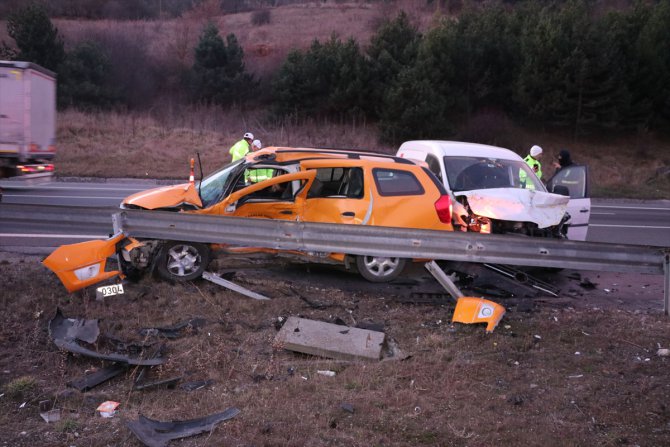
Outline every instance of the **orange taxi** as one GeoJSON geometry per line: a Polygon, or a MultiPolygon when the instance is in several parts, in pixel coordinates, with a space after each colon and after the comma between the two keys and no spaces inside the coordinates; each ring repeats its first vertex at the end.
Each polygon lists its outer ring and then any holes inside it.
{"type": "MultiPolygon", "coordinates": [[[[153,189],[133,194],[122,201],[121,208],[170,211],[241,217],[441,230],[453,231],[451,220],[451,201],[443,186],[427,168],[396,156],[349,150],[278,147],[270,147],[249,154],[244,158],[228,165],[197,182],[153,189]],[[257,177],[264,180],[254,182],[257,177]]],[[[179,241],[135,240],[128,244],[109,243],[122,247],[117,251],[125,271],[153,268],[164,278],[177,281],[190,280],[202,275],[210,259],[212,250],[221,249],[235,251],[233,247],[179,241]]],[[[325,258],[356,268],[363,277],[372,282],[387,282],[400,275],[406,263],[406,259],[328,253],[325,258]]],[[[61,261],[74,246],[59,247],[44,263],[56,272],[83,266],[63,266],[61,261]]],[[[73,275],[58,275],[70,291],[98,282],[96,277],[72,282],[73,275]]],[[[76,252],[80,255],[84,248],[94,241],[76,245],[76,252]]],[[[245,251],[268,251],[263,248],[246,248],[245,251]]]]}

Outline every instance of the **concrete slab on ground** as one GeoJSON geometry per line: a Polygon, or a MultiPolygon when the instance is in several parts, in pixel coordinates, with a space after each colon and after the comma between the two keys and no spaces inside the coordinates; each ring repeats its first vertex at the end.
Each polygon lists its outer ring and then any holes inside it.
{"type": "Polygon", "coordinates": [[[380,360],[385,337],[384,333],[328,323],[295,317],[289,317],[275,338],[275,345],[290,350],[307,354],[343,360],[380,360]]]}

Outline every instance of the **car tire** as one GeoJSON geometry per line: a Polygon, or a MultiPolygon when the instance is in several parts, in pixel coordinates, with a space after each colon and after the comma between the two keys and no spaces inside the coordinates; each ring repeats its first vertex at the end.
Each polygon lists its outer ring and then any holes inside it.
{"type": "Polygon", "coordinates": [[[380,283],[391,281],[399,276],[406,266],[406,258],[401,258],[366,256],[360,255],[356,257],[356,266],[359,273],[362,277],[371,282],[380,283]]]}
{"type": "Polygon", "coordinates": [[[162,247],[156,260],[156,269],[160,277],[172,282],[180,282],[193,280],[201,276],[209,263],[210,259],[210,249],[206,244],[192,242],[168,241],[162,247]]]}

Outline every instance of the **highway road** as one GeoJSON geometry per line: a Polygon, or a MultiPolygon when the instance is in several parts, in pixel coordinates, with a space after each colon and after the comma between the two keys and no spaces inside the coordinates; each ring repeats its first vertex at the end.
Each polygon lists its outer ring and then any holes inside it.
{"type": "MultiPolygon", "coordinates": [[[[85,225],[77,223],[75,218],[62,223],[37,219],[30,219],[17,223],[3,220],[0,207],[0,247],[10,248],[25,247],[28,252],[32,246],[35,251],[48,251],[47,248],[94,238],[106,237],[111,230],[111,221],[109,217],[117,208],[123,198],[135,192],[170,183],[165,181],[116,179],[103,181],[46,181],[41,183],[29,184],[10,180],[0,182],[4,192],[2,202],[9,204],[27,204],[55,206],[67,206],[90,207],[85,213],[98,216],[94,225],[85,225]]],[[[670,246],[670,201],[643,201],[593,199],[588,237],[589,241],[664,246],[670,246]]]]}

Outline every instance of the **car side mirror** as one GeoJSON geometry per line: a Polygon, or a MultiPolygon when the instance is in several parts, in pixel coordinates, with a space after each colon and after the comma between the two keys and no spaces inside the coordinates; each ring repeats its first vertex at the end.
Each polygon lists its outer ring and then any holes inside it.
{"type": "Polygon", "coordinates": [[[553,193],[565,196],[570,196],[570,193],[569,188],[563,185],[555,185],[553,188],[553,193]]]}

